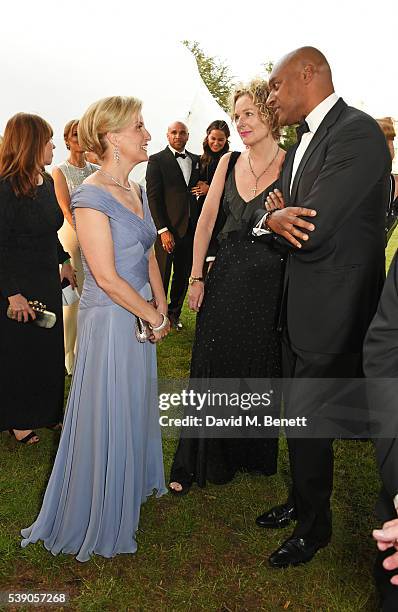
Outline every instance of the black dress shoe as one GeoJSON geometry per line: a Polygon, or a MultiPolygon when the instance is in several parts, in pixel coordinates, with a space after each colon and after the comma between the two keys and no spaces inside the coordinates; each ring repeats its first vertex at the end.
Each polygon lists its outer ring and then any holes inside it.
{"type": "Polygon", "coordinates": [[[283,528],[289,525],[291,521],[296,519],[295,508],[291,505],[286,503],[281,505],[276,506],[271,509],[263,514],[257,517],[256,524],[261,527],[275,529],[279,528],[283,528]]]}
{"type": "Polygon", "coordinates": [[[175,317],[177,316],[175,314],[171,312],[172,313],[168,313],[168,316],[170,323],[171,328],[175,329],[176,331],[180,331],[183,329],[183,325],[179,317],[175,317]]]}
{"type": "Polygon", "coordinates": [[[308,562],[311,560],[320,548],[327,546],[329,539],[322,542],[313,543],[304,538],[294,537],[290,537],[275,551],[269,556],[269,564],[274,568],[285,568],[291,565],[294,566],[308,562]]]}

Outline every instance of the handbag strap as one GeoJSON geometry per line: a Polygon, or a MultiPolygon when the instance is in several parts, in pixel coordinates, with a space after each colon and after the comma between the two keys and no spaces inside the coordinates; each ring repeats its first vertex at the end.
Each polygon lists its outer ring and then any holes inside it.
{"type": "Polygon", "coordinates": [[[227,169],[226,178],[227,179],[231,173],[241,153],[240,151],[233,151],[230,156],[227,169]]]}

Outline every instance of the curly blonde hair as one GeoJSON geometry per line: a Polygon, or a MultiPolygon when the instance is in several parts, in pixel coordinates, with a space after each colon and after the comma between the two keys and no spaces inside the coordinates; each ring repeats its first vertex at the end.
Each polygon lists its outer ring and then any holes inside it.
{"type": "Polygon", "coordinates": [[[280,139],[280,129],[274,112],[266,104],[270,91],[269,86],[267,81],[262,79],[254,79],[246,85],[242,84],[238,85],[232,95],[231,114],[233,116],[237,100],[241,97],[247,95],[251,98],[254,104],[258,109],[261,120],[266,124],[270,126],[271,132],[275,140],[280,139]]]}
{"type": "Polygon", "coordinates": [[[125,128],[132,121],[132,116],[138,114],[141,110],[142,106],[142,102],[136,98],[124,96],[114,96],[104,98],[92,104],[87,110],[79,121],[78,130],[78,138],[80,146],[86,151],[95,153],[101,161],[108,146],[105,137],[108,132],[117,132],[125,128]]]}
{"type": "Polygon", "coordinates": [[[386,140],[394,140],[396,136],[393,119],[390,117],[383,117],[385,118],[376,119],[376,120],[383,132],[385,136],[386,140]]]}

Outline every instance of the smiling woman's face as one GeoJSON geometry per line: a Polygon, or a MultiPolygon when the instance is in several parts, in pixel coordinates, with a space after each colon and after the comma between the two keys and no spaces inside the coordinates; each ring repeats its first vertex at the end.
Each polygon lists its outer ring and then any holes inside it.
{"type": "Polygon", "coordinates": [[[145,127],[143,117],[141,113],[133,115],[130,123],[123,129],[116,133],[117,141],[120,151],[120,155],[125,157],[130,162],[139,163],[148,160],[147,147],[147,143],[151,140],[151,136],[145,127]]]}
{"type": "Polygon", "coordinates": [[[222,150],[225,145],[227,138],[223,131],[218,129],[213,129],[208,136],[207,141],[210,148],[212,152],[216,153],[222,150]]]}

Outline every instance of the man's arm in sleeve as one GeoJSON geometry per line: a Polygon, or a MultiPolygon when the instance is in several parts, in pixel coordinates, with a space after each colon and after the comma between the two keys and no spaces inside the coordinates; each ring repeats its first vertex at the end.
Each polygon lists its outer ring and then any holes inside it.
{"type": "Polygon", "coordinates": [[[169,222],[166,210],[164,195],[164,188],[162,174],[157,160],[152,157],[150,157],[148,162],[146,174],[146,188],[149,207],[158,233],[170,229],[169,222]]]}
{"type": "Polygon", "coordinates": [[[383,484],[391,499],[397,498],[398,490],[398,416],[397,409],[398,387],[398,254],[396,254],[391,264],[376,314],[371,324],[364,343],[364,371],[367,377],[367,384],[370,415],[378,465],[383,484]]]}
{"type": "Polygon", "coordinates": [[[388,158],[384,140],[378,132],[377,125],[363,117],[355,121],[342,125],[340,130],[333,138],[329,146],[322,168],[307,197],[296,205],[304,208],[316,210],[317,214],[315,218],[311,220],[315,226],[315,230],[309,234],[309,240],[302,241],[302,249],[294,249],[299,256],[301,252],[314,251],[320,247],[338,231],[363,201],[370,190],[383,175],[383,171],[387,171],[388,158]]]}

